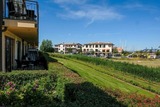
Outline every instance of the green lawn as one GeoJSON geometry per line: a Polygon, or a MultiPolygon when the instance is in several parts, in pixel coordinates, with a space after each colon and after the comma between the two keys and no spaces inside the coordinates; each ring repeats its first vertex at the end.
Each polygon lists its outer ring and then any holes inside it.
{"type": "Polygon", "coordinates": [[[131,74],[122,72],[117,70],[115,70],[111,68],[105,67],[107,66],[96,65],[89,63],[88,63],[81,61],[72,59],[72,61],[74,61],[88,66],[89,67],[90,67],[96,70],[105,74],[107,74],[111,76],[119,79],[132,84],[148,90],[153,92],[160,93],[160,83],[158,82],[149,81],[143,78],[141,78],[131,74]]]}
{"type": "Polygon", "coordinates": [[[91,82],[96,85],[100,87],[107,88],[112,88],[114,90],[119,89],[124,92],[132,93],[136,93],[148,96],[148,97],[152,97],[156,95],[152,93],[143,89],[130,84],[123,81],[107,74],[97,71],[96,66],[94,65],[91,67],[90,68],[86,62],[86,65],[83,61],[84,64],[79,63],[72,60],[70,60],[59,58],[54,58],[56,59],[65,66],[70,69],[76,72],[82,77],[86,79],[87,81],[91,82]]]}

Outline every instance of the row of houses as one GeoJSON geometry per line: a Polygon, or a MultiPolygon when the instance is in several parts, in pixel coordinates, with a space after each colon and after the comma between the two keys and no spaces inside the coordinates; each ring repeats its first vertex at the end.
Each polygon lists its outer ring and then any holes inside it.
{"type": "Polygon", "coordinates": [[[0,16],[1,18],[0,23],[1,27],[0,36],[0,71],[11,71],[16,65],[16,61],[14,60],[22,60],[22,58],[26,53],[29,48],[36,48],[38,47],[39,29],[39,8],[38,3],[37,1],[27,0],[0,0],[0,16]]]}
{"type": "MultiPolygon", "coordinates": [[[[80,52],[84,54],[88,54],[101,55],[105,56],[108,55],[108,54],[113,52],[114,44],[109,42],[91,42],[93,43],[88,43],[81,45],[83,44],[77,43],[69,43],[71,44],[67,43],[64,43],[56,44],[54,48],[55,52],[64,53],[64,54],[67,53],[80,53],[80,52]]],[[[118,47],[117,49],[119,49],[118,47]]]]}

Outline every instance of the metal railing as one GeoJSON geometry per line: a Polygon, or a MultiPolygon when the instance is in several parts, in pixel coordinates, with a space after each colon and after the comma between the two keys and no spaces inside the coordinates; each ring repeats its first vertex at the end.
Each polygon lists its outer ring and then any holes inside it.
{"type": "Polygon", "coordinates": [[[38,2],[29,0],[4,0],[3,7],[4,8],[3,11],[3,18],[9,19],[20,20],[27,20],[38,21],[39,19],[39,11],[38,2]]]}

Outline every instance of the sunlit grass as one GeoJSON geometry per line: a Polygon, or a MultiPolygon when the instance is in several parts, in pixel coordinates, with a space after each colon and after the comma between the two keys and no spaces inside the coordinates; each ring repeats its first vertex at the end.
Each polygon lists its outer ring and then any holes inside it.
{"type": "Polygon", "coordinates": [[[92,82],[92,83],[101,87],[110,88],[114,89],[112,90],[119,89],[124,92],[131,93],[136,93],[134,92],[151,97],[153,97],[155,94],[152,93],[138,87],[136,87],[133,85],[127,83],[111,76],[107,74],[105,74],[101,72],[99,72],[95,69],[83,64],[78,63],[74,61],[69,60],[60,58],[56,58],[59,62],[63,64],[70,69],[74,70],[75,71],[82,77],[86,79],[87,81],[92,82]]]}
{"type": "Polygon", "coordinates": [[[160,93],[160,83],[158,82],[149,81],[149,80],[142,78],[139,77],[131,74],[122,72],[117,70],[112,69],[114,68],[105,67],[107,66],[97,65],[93,64],[78,60],[76,60],[72,59],[72,60],[77,62],[88,66],[89,67],[93,68],[98,71],[112,76],[119,79],[132,84],[148,90],[153,92],[160,93]]]}
{"type": "Polygon", "coordinates": [[[160,59],[112,59],[110,60],[116,61],[125,62],[137,64],[150,67],[160,67],[160,59]]]}

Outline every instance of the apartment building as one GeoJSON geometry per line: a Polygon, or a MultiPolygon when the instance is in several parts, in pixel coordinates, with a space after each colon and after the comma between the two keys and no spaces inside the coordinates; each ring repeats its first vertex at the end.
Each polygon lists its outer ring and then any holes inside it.
{"type": "Polygon", "coordinates": [[[0,14],[1,14],[2,20],[0,20],[2,24],[1,29],[2,30],[0,33],[0,71],[4,71],[7,72],[13,70],[16,65],[16,61],[14,60],[21,60],[23,55],[25,55],[25,54],[29,48],[37,48],[38,46],[39,19],[39,15],[38,2],[29,0],[1,0],[0,5],[1,5],[0,8],[2,10],[0,14]]]}
{"type": "Polygon", "coordinates": [[[84,54],[88,54],[101,55],[105,56],[109,54],[110,53],[112,53],[114,43],[113,45],[113,43],[101,42],[95,42],[91,43],[88,43],[83,45],[82,47],[82,51],[84,54]]]}
{"type": "Polygon", "coordinates": [[[79,43],[59,43],[61,44],[56,44],[54,48],[55,52],[64,53],[64,54],[67,53],[77,53],[81,51],[81,47],[83,46],[79,43]]]}

